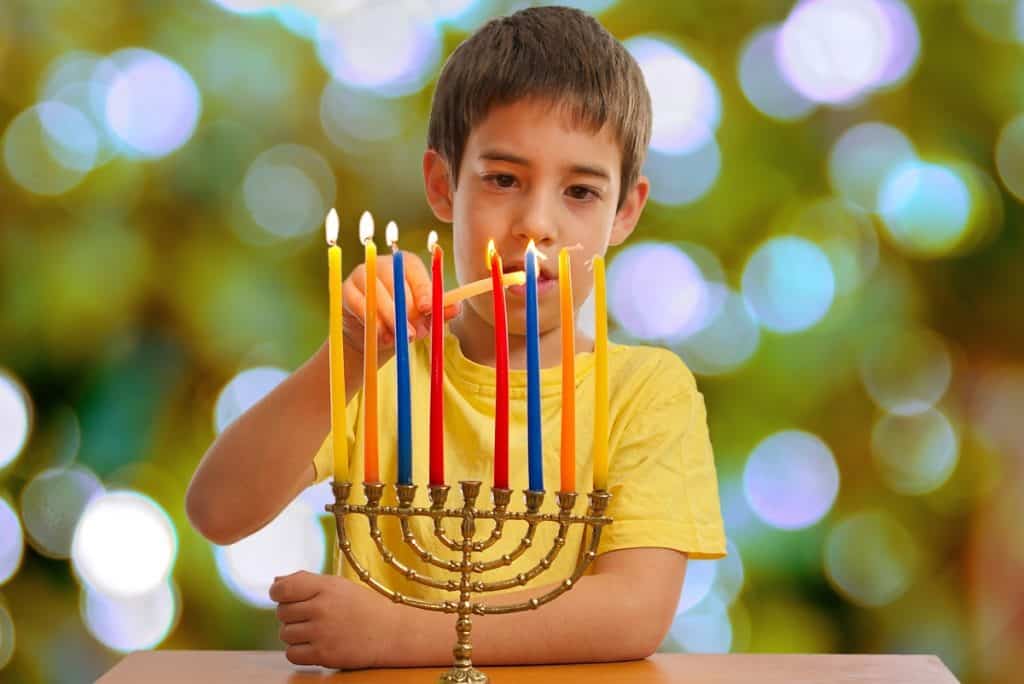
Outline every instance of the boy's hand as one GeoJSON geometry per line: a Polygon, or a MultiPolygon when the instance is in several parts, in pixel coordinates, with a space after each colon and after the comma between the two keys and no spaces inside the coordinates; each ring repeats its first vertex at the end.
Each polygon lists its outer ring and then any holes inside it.
{"type": "MultiPolygon", "coordinates": [[[[405,288],[408,328],[414,340],[428,336],[430,331],[431,297],[431,278],[422,260],[415,253],[403,252],[405,288]]],[[[393,353],[395,338],[395,311],[394,294],[395,288],[391,253],[377,256],[377,333],[381,364],[393,353]]],[[[360,264],[345,281],[343,286],[344,326],[345,343],[362,355],[364,345],[367,289],[365,264],[360,264]]],[[[459,308],[457,304],[444,308],[444,320],[448,321],[458,314],[459,308]]]]}
{"type": "Polygon", "coordinates": [[[392,640],[391,604],[371,590],[340,577],[300,571],[274,580],[269,592],[271,599],[279,603],[277,617],[281,623],[280,638],[287,644],[286,658],[296,665],[314,665],[342,669],[368,668],[377,665],[380,650],[388,647],[392,640]]]}

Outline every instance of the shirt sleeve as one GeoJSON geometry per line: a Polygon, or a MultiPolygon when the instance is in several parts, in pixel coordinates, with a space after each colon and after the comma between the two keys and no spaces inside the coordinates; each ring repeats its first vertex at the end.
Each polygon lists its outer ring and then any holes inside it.
{"type": "Polygon", "coordinates": [[[604,528],[598,553],[627,548],[656,547],[676,549],[695,559],[715,559],[726,555],[726,542],[720,506],[716,473],[703,395],[699,392],[693,375],[677,356],[665,350],[642,395],[634,398],[635,411],[612,429],[609,462],[609,489],[612,495],[607,512],[614,522],[604,528]]]}

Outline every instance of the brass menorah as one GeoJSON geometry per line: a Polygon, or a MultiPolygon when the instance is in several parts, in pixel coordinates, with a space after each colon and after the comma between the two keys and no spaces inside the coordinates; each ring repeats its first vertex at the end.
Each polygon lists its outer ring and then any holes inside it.
{"type": "Polygon", "coordinates": [[[513,489],[492,488],[492,508],[487,511],[476,507],[481,485],[480,481],[459,481],[463,499],[462,508],[445,508],[450,488],[446,485],[429,485],[431,507],[413,507],[417,485],[395,484],[398,506],[380,505],[386,484],[363,482],[366,504],[348,504],[352,482],[334,482],[333,487],[336,504],[325,506],[335,517],[339,545],[347,560],[363,582],[396,603],[432,611],[457,614],[453,666],[438,679],[441,684],[489,682],[487,675],[472,666],[471,616],[503,614],[536,609],[571,589],[595,557],[603,526],[613,521],[603,515],[611,495],[605,490],[590,491],[588,511],[584,516],[573,516],[577,493],[557,491],[558,514],[540,513],[546,492],[524,490],[526,512],[508,512],[513,489]],[[458,593],[458,600],[428,601],[404,595],[387,587],[361,566],[355,557],[344,526],[344,517],[350,514],[364,515],[368,518],[370,535],[384,561],[408,579],[429,587],[458,593]],[[490,605],[473,600],[472,596],[521,586],[548,570],[565,544],[568,531],[573,524],[585,525],[574,571],[544,595],[514,604],[490,605]],[[422,574],[400,562],[384,543],[379,525],[380,516],[395,516],[399,520],[404,541],[426,563],[452,573],[453,579],[439,580],[422,574]],[[506,579],[488,582],[474,577],[508,566],[530,549],[538,526],[546,522],[557,523],[559,528],[555,539],[543,558],[529,570],[506,579]],[[413,516],[433,519],[433,535],[447,548],[461,554],[461,560],[442,559],[427,550],[410,528],[409,521],[413,516]],[[502,538],[506,521],[526,521],[527,527],[515,550],[489,560],[474,560],[474,555],[484,552],[502,538]],[[461,538],[453,539],[445,532],[443,521],[449,518],[461,520],[461,538]],[[493,526],[486,539],[476,540],[476,520],[493,520],[493,526]]]}

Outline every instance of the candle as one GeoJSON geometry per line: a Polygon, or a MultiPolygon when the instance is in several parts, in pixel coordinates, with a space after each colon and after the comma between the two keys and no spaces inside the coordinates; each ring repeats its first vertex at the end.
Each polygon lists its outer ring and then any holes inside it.
{"type": "Polygon", "coordinates": [[[431,485],[444,485],[444,479],[443,367],[444,317],[443,251],[437,243],[438,237],[436,231],[431,231],[428,237],[428,250],[431,254],[432,292],[431,331],[430,407],[429,452],[429,476],[431,485]]]}
{"type": "Polygon", "coordinates": [[[409,358],[409,348],[403,255],[398,246],[398,228],[396,222],[392,221],[386,225],[386,241],[392,252],[394,295],[397,390],[397,432],[398,484],[412,484],[412,449],[411,400],[409,358]]]}
{"type": "Polygon", "coordinates": [[[542,450],[539,351],[539,330],[537,288],[537,253],[532,239],[526,251],[526,337],[527,359],[527,402],[529,490],[534,491],[543,491],[543,471],[542,464],[543,454],[542,450]]]}
{"type": "Polygon", "coordinates": [[[336,210],[332,208],[327,216],[325,229],[328,246],[329,280],[329,369],[331,420],[331,439],[333,458],[333,476],[336,481],[348,480],[348,465],[346,403],[342,316],[343,312],[342,295],[342,253],[337,243],[339,220],[336,210]]]}
{"type": "Polygon", "coordinates": [[[445,308],[465,299],[491,291],[496,287],[508,287],[514,285],[523,285],[526,281],[526,274],[522,270],[504,274],[499,279],[489,278],[474,281],[445,293],[443,303],[445,308]]]}
{"type": "Polygon", "coordinates": [[[574,360],[575,347],[574,342],[575,329],[569,251],[563,247],[559,253],[559,279],[560,295],[562,370],[562,382],[561,407],[562,411],[560,460],[561,470],[561,492],[575,491],[575,383],[574,360]]]}
{"type": "Polygon", "coordinates": [[[488,267],[491,271],[495,338],[495,358],[496,380],[494,456],[494,488],[509,488],[508,471],[509,421],[509,359],[506,305],[502,280],[502,260],[496,250],[492,239],[487,246],[488,267]]]}
{"type": "Polygon", "coordinates": [[[363,389],[364,397],[364,482],[379,482],[378,468],[377,383],[377,286],[376,265],[377,251],[373,241],[374,229],[373,218],[367,210],[362,214],[359,227],[360,237],[365,249],[364,265],[365,269],[365,321],[363,389]]]}
{"type": "Polygon", "coordinates": [[[595,400],[593,430],[593,450],[594,490],[607,490],[608,467],[609,411],[608,382],[608,347],[604,258],[600,255],[593,257],[594,290],[595,344],[595,400]]]}

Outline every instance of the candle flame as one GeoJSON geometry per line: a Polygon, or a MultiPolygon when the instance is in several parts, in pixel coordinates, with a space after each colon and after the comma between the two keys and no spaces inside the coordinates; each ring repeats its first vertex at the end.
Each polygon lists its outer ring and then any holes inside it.
{"type": "Polygon", "coordinates": [[[335,208],[331,208],[326,218],[325,227],[326,237],[327,243],[331,246],[336,245],[339,229],[339,219],[335,208]]]}
{"type": "Polygon", "coordinates": [[[386,242],[389,247],[395,247],[398,241],[398,228],[395,221],[390,221],[386,226],[386,242]]]}
{"type": "Polygon", "coordinates": [[[365,243],[373,239],[374,233],[374,223],[373,218],[369,211],[364,211],[360,218],[359,227],[359,235],[361,243],[365,243]]]}
{"type": "Polygon", "coordinates": [[[542,253],[536,246],[534,241],[531,239],[528,244],[526,251],[528,253],[533,252],[537,259],[543,260],[547,260],[547,256],[542,253]]]}
{"type": "Polygon", "coordinates": [[[490,239],[487,246],[486,260],[486,264],[488,271],[490,271],[493,257],[497,253],[493,239],[490,239]]]}
{"type": "Polygon", "coordinates": [[[429,234],[427,244],[428,248],[428,252],[432,253],[435,247],[437,247],[438,241],[438,237],[437,232],[432,230],[429,234]]]}

